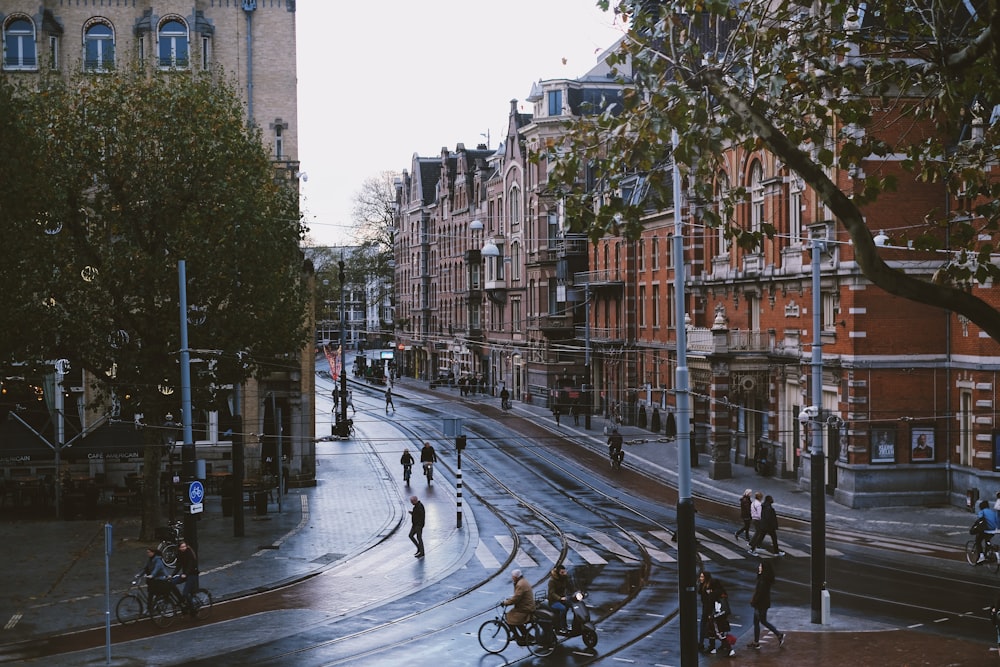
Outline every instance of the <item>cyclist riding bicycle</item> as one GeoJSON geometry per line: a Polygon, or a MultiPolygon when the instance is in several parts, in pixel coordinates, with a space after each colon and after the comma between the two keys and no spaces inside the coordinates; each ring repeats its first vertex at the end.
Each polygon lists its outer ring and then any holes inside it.
{"type": "Polygon", "coordinates": [[[420,460],[426,473],[427,468],[431,466],[438,461],[435,449],[429,444],[431,443],[425,441],[421,450],[420,460]]]}
{"type": "Polygon", "coordinates": [[[147,585],[149,601],[151,606],[154,599],[158,597],[167,597],[173,594],[175,588],[170,579],[170,574],[158,549],[152,546],[146,548],[147,561],[142,571],[135,578],[144,577],[147,585]]]}
{"type": "Polygon", "coordinates": [[[535,598],[530,582],[524,578],[520,569],[516,569],[511,572],[512,581],[514,585],[514,592],[512,596],[502,601],[503,606],[513,606],[506,614],[506,621],[511,628],[519,645],[526,645],[528,641],[523,626],[530,621],[535,611],[535,598]]]}
{"type": "Polygon", "coordinates": [[[400,460],[400,462],[404,469],[404,481],[408,481],[410,476],[410,472],[414,463],[414,459],[408,448],[405,448],[400,460]]]}
{"type": "Polygon", "coordinates": [[[609,447],[609,456],[619,467],[623,461],[624,455],[622,447],[623,443],[623,438],[615,427],[608,439],[607,443],[609,447]]]}
{"type": "Polygon", "coordinates": [[[978,559],[977,564],[987,561],[986,559],[984,547],[989,544],[992,536],[998,527],[998,519],[997,512],[989,507],[989,503],[984,500],[979,503],[979,509],[976,514],[977,519],[982,518],[985,522],[985,528],[976,532],[976,550],[978,554],[978,559]]]}

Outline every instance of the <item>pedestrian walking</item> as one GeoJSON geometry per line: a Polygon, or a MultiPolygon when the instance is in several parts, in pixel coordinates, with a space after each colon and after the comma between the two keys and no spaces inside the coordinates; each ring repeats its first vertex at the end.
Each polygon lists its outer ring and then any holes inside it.
{"type": "Polygon", "coordinates": [[[422,533],[425,523],[425,509],[423,505],[416,495],[411,495],[410,500],[412,507],[410,511],[411,517],[411,529],[409,533],[409,537],[414,544],[417,550],[414,555],[417,559],[424,557],[424,545],[422,537],[422,533]]]}
{"type": "Polygon", "coordinates": [[[385,411],[387,415],[391,406],[393,413],[395,410],[393,402],[392,389],[391,387],[387,387],[385,394],[385,411]]]}
{"type": "Polygon", "coordinates": [[[703,570],[698,576],[698,592],[702,607],[701,611],[699,641],[699,650],[704,653],[716,653],[715,644],[714,622],[713,618],[716,593],[714,580],[710,572],[703,570]]]}
{"type": "Polygon", "coordinates": [[[352,412],[352,415],[357,413],[353,401],[353,390],[346,390],[346,407],[350,408],[352,412]]]}
{"type": "Polygon", "coordinates": [[[579,399],[575,399],[572,404],[571,408],[571,412],[575,426],[579,426],[579,421],[581,409],[579,399]]]}
{"type": "Polygon", "coordinates": [[[755,649],[760,649],[760,626],[763,625],[771,631],[778,639],[779,647],[783,646],[785,639],[785,634],[779,631],[766,617],[771,604],[771,591],[775,578],[772,564],[768,561],[762,559],[759,563],[755,589],[751,601],[753,612],[754,642],[749,647],[755,649]]]}
{"type": "Polygon", "coordinates": [[[553,410],[554,417],[556,422],[557,426],[560,426],[560,414],[561,416],[560,409],[556,406],[553,410]]]}
{"type": "MultiPolygon", "coordinates": [[[[751,526],[755,535],[759,531],[759,527],[761,516],[763,495],[761,491],[754,494],[754,497],[750,507],[751,516],[751,526]]],[[[751,540],[748,536],[748,542],[751,540]]]]}
{"type": "Polygon", "coordinates": [[[739,500],[740,506],[741,519],[743,523],[742,527],[735,532],[734,536],[738,539],[741,534],[745,534],[745,539],[749,542],[751,538],[750,527],[753,519],[751,511],[753,500],[753,494],[752,489],[747,488],[739,500]]]}
{"type": "Polygon", "coordinates": [[[776,532],[778,527],[778,522],[776,513],[773,507],[773,500],[772,496],[768,495],[764,499],[761,508],[761,517],[758,528],[750,542],[748,550],[751,555],[757,556],[757,549],[761,544],[765,536],[771,537],[775,555],[784,557],[785,553],[779,549],[776,532]]]}

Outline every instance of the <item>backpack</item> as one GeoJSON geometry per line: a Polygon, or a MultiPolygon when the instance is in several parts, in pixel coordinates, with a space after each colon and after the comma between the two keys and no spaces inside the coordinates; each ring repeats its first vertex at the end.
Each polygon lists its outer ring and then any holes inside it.
{"type": "Polygon", "coordinates": [[[985,517],[979,516],[975,521],[969,528],[969,535],[976,535],[986,530],[987,526],[987,522],[985,517]]]}

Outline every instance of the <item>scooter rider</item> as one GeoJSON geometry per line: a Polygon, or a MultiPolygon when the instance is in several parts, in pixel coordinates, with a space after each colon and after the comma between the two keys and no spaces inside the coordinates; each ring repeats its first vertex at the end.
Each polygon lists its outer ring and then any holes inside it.
{"type": "Polygon", "coordinates": [[[560,564],[552,569],[548,583],[547,598],[550,607],[556,614],[556,633],[561,634],[567,634],[568,630],[566,625],[567,611],[570,603],[569,598],[573,592],[572,581],[564,564],[560,564]]]}

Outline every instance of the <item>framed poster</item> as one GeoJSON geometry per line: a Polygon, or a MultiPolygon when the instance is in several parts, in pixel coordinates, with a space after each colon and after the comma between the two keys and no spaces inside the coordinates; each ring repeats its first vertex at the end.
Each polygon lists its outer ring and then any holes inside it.
{"type": "Polygon", "coordinates": [[[914,428],[911,432],[911,462],[933,462],[935,458],[935,447],[934,432],[933,428],[914,428]]]}
{"type": "Polygon", "coordinates": [[[895,453],[896,449],[896,430],[893,428],[876,428],[872,430],[871,440],[872,444],[871,457],[871,463],[895,463],[896,459],[895,453]]]}

